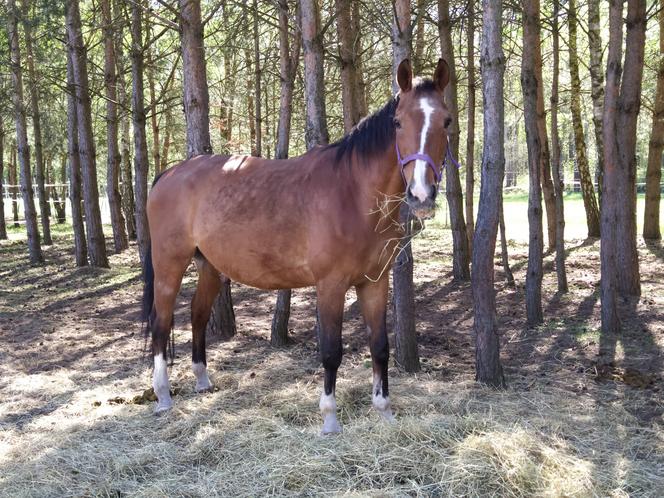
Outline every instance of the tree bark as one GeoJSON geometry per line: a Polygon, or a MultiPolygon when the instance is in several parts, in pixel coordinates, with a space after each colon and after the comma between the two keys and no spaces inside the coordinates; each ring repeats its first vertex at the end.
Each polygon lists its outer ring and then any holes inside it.
{"type": "Polygon", "coordinates": [[[465,180],[466,190],[465,202],[466,214],[466,229],[468,244],[468,252],[472,255],[473,246],[474,224],[474,159],[475,137],[475,118],[476,96],[475,63],[475,46],[474,42],[475,32],[475,0],[468,0],[467,55],[468,88],[467,89],[467,132],[466,155],[466,176],[465,180]]]}
{"type": "Polygon", "coordinates": [[[659,60],[656,91],[652,120],[651,134],[650,136],[646,177],[646,192],[643,237],[647,239],[661,240],[660,221],[660,200],[661,196],[660,185],[662,173],[662,153],[664,149],[664,0],[660,0],[659,11],[659,60]]]}
{"type": "Polygon", "coordinates": [[[476,335],[476,381],[502,388],[505,384],[500,358],[500,346],[496,320],[496,309],[494,283],[494,256],[499,214],[502,203],[502,187],[505,163],[504,148],[504,107],[503,84],[505,60],[501,44],[502,22],[502,0],[483,0],[483,33],[481,47],[481,63],[484,111],[484,133],[482,167],[482,179],[476,228],[473,247],[472,267],[472,280],[474,311],[474,328],[476,335]]]}
{"type": "MultiPolygon", "coordinates": [[[[152,133],[152,157],[155,176],[163,171],[161,167],[162,164],[160,154],[161,143],[160,136],[160,132],[157,115],[157,101],[154,74],[154,63],[153,51],[149,46],[146,51],[147,57],[147,61],[146,74],[148,82],[148,90],[150,102],[150,122],[152,133]]],[[[152,35],[152,27],[149,14],[146,14],[145,19],[147,27],[146,31],[150,38],[152,35]]]]}
{"type": "MultiPolygon", "coordinates": [[[[446,195],[448,203],[453,240],[453,276],[455,280],[470,280],[470,255],[469,251],[466,226],[463,211],[464,207],[462,191],[458,169],[449,163],[446,167],[446,195]]],[[[448,138],[454,157],[459,157],[459,146],[460,134],[459,130],[456,68],[452,41],[451,24],[449,14],[449,0],[438,0],[439,32],[442,56],[447,61],[450,73],[449,83],[445,88],[445,101],[452,117],[452,123],[447,127],[448,138]]]]}
{"type": "Polygon", "coordinates": [[[526,279],[526,298],[527,326],[533,327],[543,322],[542,297],[543,257],[543,233],[541,191],[541,180],[542,164],[548,159],[545,155],[546,142],[542,142],[541,130],[539,129],[540,99],[543,103],[542,64],[540,41],[540,21],[539,14],[540,4],[539,0],[532,0],[523,4],[523,49],[521,69],[521,82],[524,105],[524,118],[528,150],[529,184],[528,216],[529,228],[529,244],[528,265],[526,279]]]}
{"type": "Polygon", "coordinates": [[[79,0],[68,0],[66,10],[66,21],[69,44],[68,49],[71,54],[74,80],[76,87],[76,102],[79,138],[79,153],[81,166],[87,242],[89,259],[92,266],[103,267],[109,267],[106,251],[105,240],[102,227],[96,169],[96,154],[93,133],[91,107],[91,100],[88,81],[87,64],[87,51],[83,42],[79,6],[79,0]]]}
{"type": "Polygon", "coordinates": [[[212,149],[209,131],[209,96],[207,82],[200,0],[180,0],[181,46],[182,51],[183,67],[184,106],[186,122],[187,150],[188,157],[200,154],[212,154],[212,149]]]}
{"type": "Polygon", "coordinates": [[[610,6],[609,47],[607,61],[606,84],[603,121],[604,155],[605,168],[603,182],[602,211],[601,273],[602,329],[604,333],[614,333],[620,331],[620,320],[617,304],[619,296],[638,295],[640,291],[635,217],[636,199],[635,181],[636,173],[636,126],[640,105],[646,22],[646,0],[628,0],[626,24],[627,30],[625,45],[624,72],[621,65],[622,60],[623,24],[622,16],[623,0],[611,0],[610,6]]]}
{"type": "Polygon", "coordinates": [[[515,287],[515,281],[509,262],[509,258],[506,234],[506,230],[504,216],[504,203],[501,195],[501,198],[498,216],[499,216],[499,225],[501,249],[501,262],[503,269],[506,285],[510,287],[515,287]]]}
{"type": "Polygon", "coordinates": [[[8,239],[7,234],[5,217],[4,202],[4,191],[5,189],[3,185],[4,183],[4,142],[5,134],[3,125],[0,120],[0,240],[4,240],[8,239]]]}
{"type": "MultiPolygon", "coordinates": [[[[281,87],[279,117],[277,132],[277,143],[275,159],[283,159],[288,158],[294,84],[300,49],[300,36],[296,33],[294,37],[292,51],[290,47],[290,40],[288,17],[288,0],[279,0],[280,73],[281,87]]],[[[276,346],[282,346],[288,344],[288,325],[290,313],[291,289],[286,289],[278,292],[271,329],[271,345],[276,346]]]]}
{"type": "Polygon", "coordinates": [[[588,237],[600,237],[599,211],[587,158],[581,110],[581,85],[579,75],[579,66],[577,50],[577,27],[578,23],[576,5],[576,0],[570,0],[568,8],[569,12],[568,18],[569,36],[569,64],[571,81],[570,92],[570,106],[573,124],[577,165],[579,173],[588,229],[588,237]]]}
{"type": "Polygon", "coordinates": [[[147,199],[149,163],[146,130],[146,119],[143,76],[144,68],[144,49],[142,39],[142,4],[144,0],[137,0],[131,6],[131,34],[132,104],[133,137],[134,145],[134,169],[135,219],[137,242],[141,262],[143,262],[150,245],[150,239],[146,208],[147,199]]]}
{"type": "Polygon", "coordinates": [[[559,32],[558,17],[560,8],[558,0],[553,0],[553,19],[552,23],[553,53],[552,87],[550,100],[551,104],[551,133],[553,178],[555,191],[556,213],[556,268],[558,292],[563,293],[568,292],[568,288],[565,264],[565,248],[564,233],[565,223],[563,198],[564,194],[564,187],[561,172],[561,154],[558,128],[559,84],[559,32]]]}
{"type": "Polygon", "coordinates": [[[12,186],[9,190],[12,198],[12,205],[13,227],[18,229],[20,226],[19,221],[18,204],[18,200],[17,198],[19,187],[17,187],[19,181],[17,177],[17,153],[16,142],[13,140],[10,149],[10,158],[9,181],[12,186]]]}
{"type": "Polygon", "coordinates": [[[17,137],[18,159],[20,166],[20,187],[23,201],[28,243],[29,260],[33,264],[39,264],[44,261],[42,251],[35,207],[34,203],[27,130],[25,109],[23,103],[23,88],[20,47],[18,28],[18,13],[14,0],[7,0],[7,25],[10,50],[10,64],[12,76],[13,91],[12,93],[16,132],[17,137]]]}
{"type": "Polygon", "coordinates": [[[344,129],[346,134],[364,117],[360,107],[361,97],[355,94],[363,91],[359,81],[357,62],[360,34],[357,30],[358,19],[354,24],[351,15],[353,0],[335,0],[337,16],[336,22],[339,47],[339,53],[344,129]]]}
{"type": "Polygon", "coordinates": [[[169,153],[171,142],[171,130],[173,126],[173,120],[171,108],[167,106],[164,111],[165,115],[165,132],[162,149],[159,157],[161,162],[159,170],[162,172],[166,170],[168,166],[169,160],[169,153]]]}
{"type": "MultiPolygon", "coordinates": [[[[401,241],[400,248],[393,266],[393,296],[395,347],[395,358],[397,363],[408,372],[416,372],[420,370],[420,364],[415,322],[413,272],[414,265],[411,244],[412,216],[406,203],[402,203],[400,210],[400,222],[404,228],[404,236],[401,241]]],[[[411,57],[412,45],[412,32],[410,6],[408,0],[396,0],[392,28],[393,66],[392,78],[394,94],[399,93],[399,88],[396,79],[396,72],[401,61],[411,57]]]]}
{"type": "MultiPolygon", "coordinates": [[[[52,197],[56,214],[56,219],[58,224],[62,224],[66,223],[66,187],[60,187],[59,191],[57,187],[52,187],[52,197]]],[[[59,183],[64,184],[67,182],[67,154],[61,154],[61,163],[59,179],[58,178],[59,183]]],[[[55,174],[52,175],[55,182],[55,174]]],[[[50,160],[46,162],[49,164],[50,160]]]]}
{"type": "Polygon", "coordinates": [[[44,160],[41,125],[41,118],[39,104],[38,86],[37,85],[38,77],[35,70],[32,31],[32,24],[33,20],[29,18],[29,0],[22,0],[23,20],[23,24],[25,40],[28,80],[28,84],[30,91],[30,101],[33,129],[35,156],[35,166],[34,170],[40,211],[43,240],[43,245],[52,245],[50,226],[48,196],[45,188],[44,167],[44,160]]]}
{"type": "Polygon", "coordinates": [[[646,20],[646,0],[629,0],[626,19],[625,58],[616,118],[616,130],[621,131],[615,135],[618,145],[621,180],[618,185],[619,189],[618,202],[620,206],[617,228],[616,251],[616,260],[621,273],[617,283],[617,289],[621,296],[639,296],[641,292],[638,249],[637,244],[636,203],[636,186],[637,164],[636,156],[637,138],[637,124],[642,95],[641,93],[644,62],[646,20]]]}
{"type": "Polygon", "coordinates": [[[593,108],[593,120],[597,158],[596,179],[598,186],[598,196],[601,205],[601,190],[604,160],[602,129],[602,123],[604,92],[604,82],[602,66],[602,45],[600,23],[600,15],[599,0],[588,0],[588,35],[590,59],[591,93],[593,108]]]}
{"type": "Polygon", "coordinates": [[[304,74],[306,116],[305,123],[305,140],[307,149],[329,142],[325,101],[324,58],[319,9],[317,0],[300,0],[300,16],[302,40],[304,51],[304,74]]]}
{"type": "Polygon", "coordinates": [[[87,265],[87,247],[83,215],[81,187],[81,172],[78,137],[78,121],[76,107],[76,89],[73,72],[71,52],[67,51],[67,128],[69,171],[69,195],[71,204],[72,220],[76,265],[80,267],[87,265]]]}
{"type": "Polygon", "coordinates": [[[362,56],[363,50],[361,41],[360,8],[360,1],[352,1],[352,7],[351,26],[352,32],[356,34],[355,39],[355,46],[353,50],[355,58],[356,75],[357,81],[356,80],[357,90],[355,96],[357,100],[356,106],[359,110],[360,116],[363,117],[368,114],[368,108],[366,98],[366,85],[363,70],[363,61],[362,56]]]}
{"type": "MultiPolygon", "coordinates": [[[[132,103],[127,88],[125,77],[126,66],[123,46],[124,22],[114,29],[115,39],[115,50],[117,66],[117,83],[118,97],[121,104],[119,117],[120,123],[120,152],[121,156],[120,171],[122,185],[121,199],[128,240],[136,240],[135,205],[133,187],[131,158],[130,149],[131,145],[130,132],[130,115],[132,103]]],[[[113,0],[113,14],[115,19],[121,19],[119,0],[113,0]]]]}
{"type": "Polygon", "coordinates": [[[259,44],[258,13],[258,4],[257,0],[253,0],[253,21],[254,55],[254,83],[255,107],[256,153],[257,156],[262,156],[262,102],[261,79],[260,51],[259,44]]]}
{"type": "Polygon", "coordinates": [[[128,243],[122,209],[122,204],[119,189],[119,172],[121,160],[121,156],[118,145],[117,77],[116,70],[114,30],[110,0],[102,0],[101,5],[103,24],[105,57],[104,74],[106,98],[107,144],[107,174],[106,189],[110,212],[114,243],[114,251],[118,253],[128,248],[128,243]]]}

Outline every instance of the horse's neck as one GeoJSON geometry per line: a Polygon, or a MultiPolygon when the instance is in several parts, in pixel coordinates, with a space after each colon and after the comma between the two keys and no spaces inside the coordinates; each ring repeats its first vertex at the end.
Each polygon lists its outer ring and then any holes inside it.
{"type": "Polygon", "coordinates": [[[395,146],[393,142],[381,154],[369,159],[361,160],[366,164],[357,164],[353,171],[362,176],[359,182],[363,199],[362,209],[369,212],[373,212],[377,209],[384,215],[390,213],[390,217],[398,219],[398,207],[404,195],[405,187],[397,159],[395,146]]]}

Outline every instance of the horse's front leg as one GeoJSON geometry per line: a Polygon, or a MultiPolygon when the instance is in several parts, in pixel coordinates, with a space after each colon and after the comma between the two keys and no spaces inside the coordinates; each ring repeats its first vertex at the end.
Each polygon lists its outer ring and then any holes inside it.
{"type": "Polygon", "coordinates": [[[341,335],[344,303],[347,288],[337,282],[333,283],[319,282],[317,287],[319,338],[319,347],[323,366],[325,371],[324,388],[319,405],[323,421],[322,434],[332,434],[341,432],[341,427],[337,420],[336,410],[335,389],[337,373],[342,357],[342,339],[341,335]]]}
{"type": "Polygon", "coordinates": [[[377,282],[368,281],[356,287],[358,298],[368,331],[370,335],[370,346],[373,368],[373,383],[372,398],[373,406],[383,418],[390,421],[394,420],[389,399],[388,375],[389,345],[386,324],[386,314],[389,276],[385,276],[377,282]]]}

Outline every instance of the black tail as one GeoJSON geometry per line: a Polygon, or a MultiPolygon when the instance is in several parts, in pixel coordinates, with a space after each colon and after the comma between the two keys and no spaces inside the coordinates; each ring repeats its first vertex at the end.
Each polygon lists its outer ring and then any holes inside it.
{"type": "Polygon", "coordinates": [[[154,270],[152,260],[151,247],[148,243],[148,247],[144,258],[143,267],[143,277],[144,285],[142,301],[142,319],[144,323],[147,322],[148,326],[146,332],[149,332],[150,326],[151,316],[154,300],[154,270]]]}
{"type": "MultiPolygon", "coordinates": [[[[152,332],[154,317],[154,279],[155,279],[150,239],[148,240],[147,249],[143,262],[143,278],[144,284],[142,300],[142,321],[145,326],[144,333],[146,342],[152,332]]],[[[169,355],[171,359],[171,365],[174,358],[174,347],[173,324],[173,320],[171,320],[170,348],[169,355]]],[[[160,173],[155,178],[152,184],[153,188],[163,173],[160,173]]],[[[147,351],[147,347],[144,349],[147,351]]]]}

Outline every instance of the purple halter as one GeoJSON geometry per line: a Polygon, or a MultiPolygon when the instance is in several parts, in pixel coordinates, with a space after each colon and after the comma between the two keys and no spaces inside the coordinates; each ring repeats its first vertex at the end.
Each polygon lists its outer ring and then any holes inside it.
{"type": "Polygon", "coordinates": [[[456,159],[452,155],[448,136],[447,141],[447,147],[446,154],[441,167],[440,172],[436,169],[436,164],[428,154],[424,153],[413,153],[402,159],[398,144],[395,140],[395,142],[398,164],[400,168],[400,171],[405,184],[407,184],[404,173],[404,167],[410,162],[418,159],[425,161],[432,171],[437,185],[439,184],[442,178],[442,172],[444,167],[449,164],[447,159],[459,169],[460,165],[456,159]]]}

